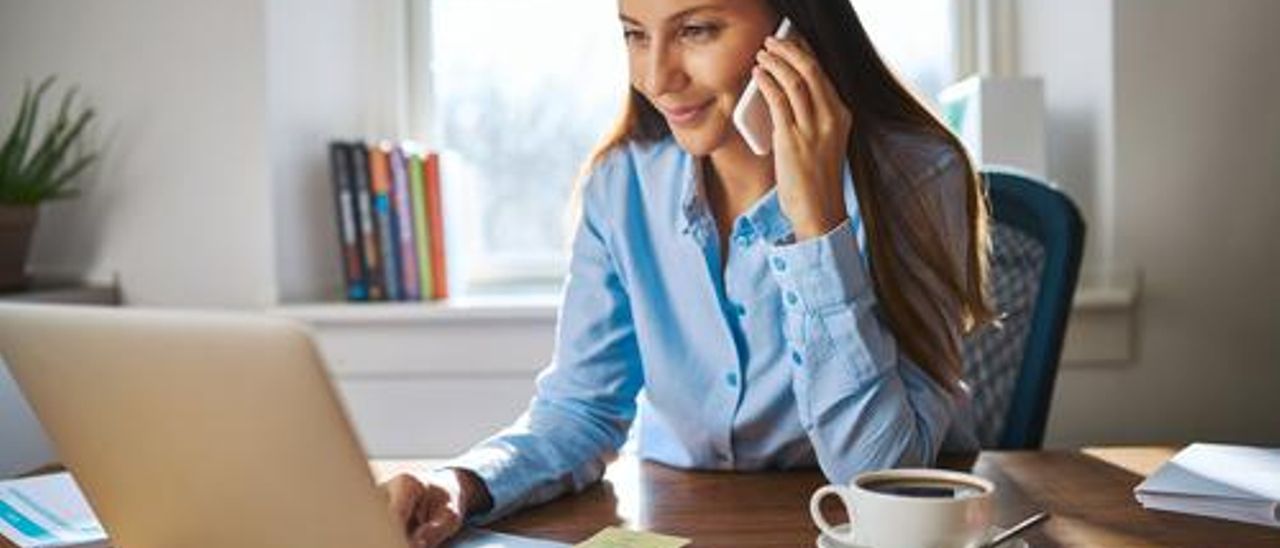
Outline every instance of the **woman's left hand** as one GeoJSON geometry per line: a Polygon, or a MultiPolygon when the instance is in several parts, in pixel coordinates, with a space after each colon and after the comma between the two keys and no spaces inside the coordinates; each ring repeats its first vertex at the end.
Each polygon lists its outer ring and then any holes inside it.
{"type": "Polygon", "coordinates": [[[808,48],[796,39],[780,40],[770,37],[757,55],[758,65],[753,72],[769,109],[773,126],[772,139],[776,186],[781,207],[792,224],[797,241],[826,234],[848,218],[843,189],[843,173],[852,121],[852,114],[808,48]]]}

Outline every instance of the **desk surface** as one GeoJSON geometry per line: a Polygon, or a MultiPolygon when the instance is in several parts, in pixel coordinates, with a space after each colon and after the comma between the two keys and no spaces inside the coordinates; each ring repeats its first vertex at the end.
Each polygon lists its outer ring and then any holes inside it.
{"type": "MultiPolygon", "coordinates": [[[[807,512],[810,493],[825,481],[817,471],[753,473],[689,472],[624,458],[609,467],[604,482],[574,496],[516,514],[493,525],[495,530],[571,542],[581,541],[605,526],[616,525],[691,538],[695,547],[813,546],[817,531],[807,512]]],[[[1280,530],[1192,516],[1144,510],[1133,498],[1132,488],[1176,451],[1169,449],[1136,448],[1075,451],[983,452],[973,470],[997,484],[997,520],[1009,525],[1041,509],[1051,513],[1051,519],[1026,537],[1032,546],[1280,546],[1280,530]]],[[[422,466],[411,461],[377,461],[374,466],[380,475],[422,466]]],[[[829,519],[843,521],[839,508],[833,500],[829,519]]]]}
{"type": "MultiPolygon", "coordinates": [[[[692,538],[694,547],[813,546],[818,530],[811,524],[807,509],[810,493],[825,481],[817,471],[750,473],[688,472],[625,458],[609,466],[604,481],[582,493],[518,513],[491,526],[496,530],[575,543],[612,524],[692,538]]],[[[973,470],[997,484],[997,520],[1007,525],[1039,510],[1048,510],[1053,518],[1026,537],[1033,547],[1068,546],[1280,546],[1280,530],[1186,515],[1143,510],[1132,497],[1132,488],[1174,453],[1172,449],[1139,448],[1110,448],[1079,451],[983,452],[973,470]]],[[[380,480],[397,472],[428,469],[439,461],[375,461],[371,464],[380,480]]],[[[833,501],[828,519],[842,520],[833,501]]],[[[0,547],[12,546],[0,538],[0,547]]]]}

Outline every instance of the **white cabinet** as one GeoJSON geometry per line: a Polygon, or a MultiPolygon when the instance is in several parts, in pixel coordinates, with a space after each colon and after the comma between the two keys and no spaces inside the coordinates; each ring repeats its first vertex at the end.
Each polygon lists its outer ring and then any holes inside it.
{"type": "Polygon", "coordinates": [[[524,410],[534,391],[534,378],[550,359],[554,342],[555,306],[551,299],[480,302],[308,305],[288,306],[272,310],[273,314],[300,320],[312,326],[318,344],[367,452],[374,457],[445,457],[454,455],[512,422],[524,410]]]}

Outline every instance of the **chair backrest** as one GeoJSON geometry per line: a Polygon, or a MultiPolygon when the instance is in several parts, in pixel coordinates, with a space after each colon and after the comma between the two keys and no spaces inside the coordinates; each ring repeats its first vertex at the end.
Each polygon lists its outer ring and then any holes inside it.
{"type": "Polygon", "coordinates": [[[984,169],[982,174],[988,189],[992,209],[990,286],[993,300],[1001,321],[968,336],[964,343],[964,377],[973,390],[978,439],[984,448],[1009,449],[1036,449],[1041,446],[1062,346],[1080,267],[1085,228],[1080,215],[1072,200],[1049,184],[1010,169],[984,169]]]}

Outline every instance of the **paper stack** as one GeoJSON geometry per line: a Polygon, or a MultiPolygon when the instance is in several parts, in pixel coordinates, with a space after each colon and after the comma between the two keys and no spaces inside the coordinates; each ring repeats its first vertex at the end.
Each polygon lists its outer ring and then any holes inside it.
{"type": "Polygon", "coordinates": [[[1196,443],[1181,451],[1135,488],[1135,497],[1145,508],[1193,514],[1280,528],[1280,448],[1268,448],[1196,443]]]}
{"type": "Polygon", "coordinates": [[[86,547],[108,547],[107,536],[69,473],[59,473],[42,476],[12,480],[0,481],[0,536],[21,548],[86,547]]]}

